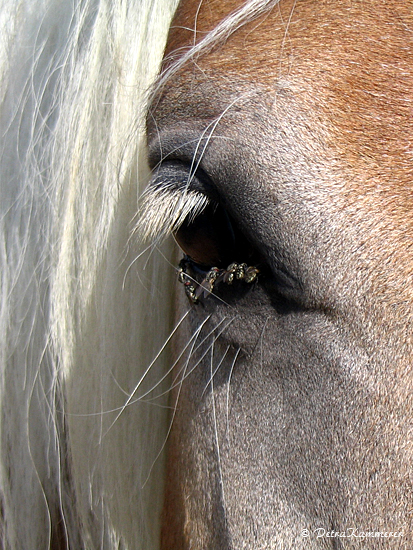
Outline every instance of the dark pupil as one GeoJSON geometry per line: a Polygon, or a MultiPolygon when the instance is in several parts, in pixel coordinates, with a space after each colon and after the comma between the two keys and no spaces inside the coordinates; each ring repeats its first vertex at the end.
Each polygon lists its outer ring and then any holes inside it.
{"type": "Polygon", "coordinates": [[[215,204],[209,206],[199,215],[193,221],[185,221],[175,234],[176,240],[183,251],[187,255],[196,263],[202,266],[209,267],[226,267],[228,261],[232,261],[231,256],[235,251],[236,244],[234,232],[231,223],[227,214],[223,208],[215,204]]]}
{"type": "Polygon", "coordinates": [[[241,233],[224,208],[215,203],[207,207],[203,212],[192,221],[186,220],[175,234],[175,239],[185,254],[191,258],[195,263],[204,268],[218,267],[225,268],[233,262],[252,262],[257,260],[256,255],[250,244],[241,233]]]}

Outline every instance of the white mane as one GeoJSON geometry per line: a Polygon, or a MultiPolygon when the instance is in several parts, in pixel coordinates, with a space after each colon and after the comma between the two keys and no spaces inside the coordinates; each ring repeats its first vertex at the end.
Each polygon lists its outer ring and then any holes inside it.
{"type": "MultiPolygon", "coordinates": [[[[2,0],[0,12],[0,97],[1,105],[0,220],[1,298],[0,313],[1,409],[0,432],[0,547],[7,549],[44,549],[65,539],[69,548],[157,548],[163,485],[162,450],[166,435],[167,413],[165,396],[148,403],[146,393],[162,376],[168,363],[167,353],[158,354],[171,329],[171,317],[164,306],[171,303],[173,279],[161,254],[142,254],[130,232],[138,197],[147,181],[143,127],[147,91],[156,76],[176,0],[2,0]]],[[[203,52],[247,21],[273,6],[277,0],[253,0],[168,70],[158,82],[157,88],[190,57],[203,52]]]]}
{"type": "MultiPolygon", "coordinates": [[[[71,548],[156,548],[162,495],[162,460],[154,461],[165,439],[166,412],[160,399],[151,404],[133,403],[119,416],[120,409],[168,335],[171,319],[159,313],[171,292],[162,257],[136,259],[140,251],[130,236],[130,223],[136,211],[137,196],[146,183],[147,174],[142,137],[145,95],[158,70],[175,0],[98,1],[32,0],[3,0],[1,8],[1,165],[1,412],[1,537],[4,549],[48,549],[52,540],[67,539],[71,548]]],[[[156,363],[142,392],[156,382],[165,368],[156,363]]]]}

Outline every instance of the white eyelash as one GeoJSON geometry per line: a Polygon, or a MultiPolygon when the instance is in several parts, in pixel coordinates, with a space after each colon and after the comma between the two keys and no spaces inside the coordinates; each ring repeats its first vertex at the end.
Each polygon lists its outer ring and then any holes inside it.
{"type": "Polygon", "coordinates": [[[198,191],[186,189],[183,191],[171,184],[158,184],[155,186],[149,186],[143,196],[142,204],[138,215],[139,221],[134,230],[145,240],[150,239],[161,239],[173,232],[178,230],[185,220],[192,221],[211,203],[208,197],[198,191]]]}

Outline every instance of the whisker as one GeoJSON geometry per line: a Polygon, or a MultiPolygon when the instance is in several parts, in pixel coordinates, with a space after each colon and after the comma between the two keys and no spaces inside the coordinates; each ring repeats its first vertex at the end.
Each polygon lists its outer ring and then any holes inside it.
{"type": "MultiPolygon", "coordinates": [[[[193,372],[207,355],[210,350],[213,343],[205,350],[205,351],[201,357],[199,359],[193,366],[186,376],[187,378],[193,372]]],[[[230,320],[214,338],[215,341],[235,319],[235,317],[231,319],[230,320]]],[[[212,335],[214,331],[218,327],[214,327],[216,328],[211,332],[209,336],[205,338],[205,339],[212,335]]],[[[169,389],[173,389],[174,386],[173,386],[169,389]]],[[[225,317],[224,320],[226,319],[225,317]]]]}
{"type": "Polygon", "coordinates": [[[217,453],[217,458],[219,475],[222,494],[222,498],[224,509],[226,509],[225,489],[224,488],[223,475],[221,459],[220,445],[219,441],[218,424],[215,399],[214,386],[213,380],[214,376],[213,369],[213,362],[214,348],[215,338],[211,347],[211,355],[210,368],[211,376],[210,380],[211,390],[212,410],[214,426],[215,441],[216,445],[217,453]]]}
{"type": "MultiPolygon", "coordinates": [[[[175,417],[178,409],[178,405],[180,394],[182,389],[183,381],[185,377],[185,371],[184,371],[182,379],[178,389],[173,411],[167,432],[161,447],[152,464],[149,470],[147,477],[143,483],[142,488],[146,485],[151,475],[153,469],[157,461],[163,452],[170,435],[175,417]]],[[[189,363],[189,359],[186,364],[187,366],[189,363]]]]}
{"type": "Polygon", "coordinates": [[[229,432],[229,405],[230,385],[234,368],[239,355],[241,351],[241,348],[239,347],[236,353],[232,362],[229,374],[227,386],[226,405],[226,429],[227,435],[229,432]]]}
{"type": "Polygon", "coordinates": [[[156,172],[153,180],[147,187],[142,196],[142,203],[137,214],[139,220],[133,231],[134,235],[138,232],[143,240],[152,239],[158,242],[167,235],[178,230],[185,221],[191,222],[204,211],[211,201],[204,193],[190,187],[192,182],[195,177],[207,149],[212,139],[219,138],[215,133],[217,126],[232,107],[246,95],[244,94],[234,99],[215,120],[208,124],[197,141],[193,155],[186,184],[182,186],[172,178],[168,180],[166,176],[157,178],[156,172]]]}
{"type": "MultiPolygon", "coordinates": [[[[145,486],[149,479],[155,464],[163,451],[172,429],[174,419],[176,415],[179,399],[184,381],[195,369],[210,350],[213,350],[214,343],[216,340],[235,318],[233,318],[224,327],[218,336],[214,337],[213,341],[201,358],[189,372],[187,372],[190,360],[195,350],[191,350],[182,370],[181,368],[182,375],[178,382],[171,387],[169,391],[178,386],[177,396],[175,402],[174,408],[168,430],[163,443],[150,468],[148,475],[143,484],[143,488],[145,486]]],[[[202,341],[195,349],[197,350],[216,329],[217,327],[214,328],[202,341]]],[[[197,334],[198,336],[202,327],[197,328],[197,334]]],[[[203,325],[209,320],[210,316],[208,316],[203,325]]],[[[225,317],[220,323],[221,324],[225,321],[225,317]]],[[[196,339],[194,343],[195,346],[196,339]]]]}
{"type": "MultiPolygon", "coordinates": [[[[194,345],[202,329],[210,318],[210,315],[203,321],[201,325],[190,339],[173,364],[157,383],[140,396],[134,399],[133,398],[149,371],[157,360],[190,311],[189,309],[178,322],[176,326],[160,350],[150,364],[130,395],[118,386],[121,391],[129,397],[122,406],[111,409],[101,411],[94,413],[69,413],[68,416],[79,417],[83,417],[102,416],[116,412],[120,412],[106,431],[105,436],[117,421],[126,408],[138,402],[150,403],[171,392],[179,383],[174,383],[165,391],[149,399],[143,399],[148,395],[166,379],[171,373],[179,362],[192,341],[194,341],[194,345]]],[[[189,357],[185,364],[185,369],[187,368],[190,358],[218,328],[227,318],[223,318],[218,325],[211,330],[196,347],[191,349],[188,355],[189,357]]],[[[210,346],[203,355],[191,369],[185,377],[190,375],[204,358],[210,349],[210,346]]],[[[218,334],[219,337],[230,323],[227,323],[218,334]]]]}
{"type": "Polygon", "coordinates": [[[213,373],[211,377],[208,381],[201,395],[202,398],[210,385],[212,386],[212,380],[215,376],[217,372],[222,364],[228,352],[231,347],[232,346],[228,345],[218,364],[213,373]]]}
{"type": "MultiPolygon", "coordinates": [[[[226,317],[224,317],[203,339],[197,346],[196,348],[190,350],[186,362],[187,364],[193,354],[197,352],[200,347],[209,339],[219,327],[226,319],[226,317]]],[[[168,390],[158,395],[153,397],[152,399],[157,399],[166,394],[172,391],[178,384],[177,380],[184,367],[182,367],[176,376],[168,390]]],[[[189,376],[193,372],[208,353],[210,349],[210,345],[202,355],[193,366],[186,376],[189,376]]],[[[229,323],[226,324],[218,334],[217,337],[221,335],[234,319],[231,319],[229,323]]],[[[171,371],[182,357],[185,349],[174,363],[173,367],[170,368],[168,372],[169,374],[171,371]]],[[[203,324],[205,324],[207,320],[211,317],[209,315],[203,324]]]]}
{"type": "Polygon", "coordinates": [[[137,384],[124,404],[114,420],[106,431],[104,435],[106,435],[112,428],[126,408],[130,403],[149,372],[160,356],[163,352],[170,341],[180,326],[188,315],[190,311],[188,309],[178,322],[168,337],[165,342],[149,365],[144,372],[142,376],[137,384]]]}
{"type": "MultiPolygon", "coordinates": [[[[185,352],[188,348],[191,342],[193,341],[193,345],[195,345],[197,338],[203,327],[210,318],[210,314],[202,323],[201,325],[191,337],[190,339],[179,354],[179,355],[172,365],[160,380],[146,392],[135,401],[139,401],[154,391],[154,389],[160,385],[173,371],[178,363],[179,363],[185,352]]],[[[147,400],[148,401],[152,401],[158,399],[163,396],[169,393],[176,386],[172,385],[165,391],[147,400]]],[[[189,354],[189,358],[193,352],[193,348],[189,354]]]]}
{"type": "Polygon", "coordinates": [[[126,290],[125,289],[126,280],[132,267],[140,260],[145,253],[153,247],[153,244],[149,244],[130,262],[125,272],[122,283],[122,290],[126,290]]]}
{"type": "MultiPolygon", "coordinates": [[[[198,143],[200,138],[196,138],[181,142],[179,146],[169,149],[167,155],[160,154],[161,160],[154,166],[153,171],[154,173],[161,166],[163,162],[167,161],[169,157],[174,158],[174,154],[180,151],[184,147],[190,146],[195,143],[198,143]]],[[[216,134],[213,136],[215,140],[221,139],[220,140],[235,142],[235,138],[223,135],[216,134]]],[[[134,216],[134,219],[138,218],[139,212],[134,216]]],[[[160,148],[162,148],[162,144],[160,142],[160,148]]],[[[142,197],[144,193],[140,196],[142,197]]]]}
{"type": "Polygon", "coordinates": [[[194,153],[190,171],[191,177],[186,185],[190,184],[195,174],[199,167],[204,155],[207,148],[210,142],[213,137],[215,138],[214,133],[218,125],[231,108],[238,102],[242,99],[244,99],[248,94],[243,93],[232,101],[230,103],[215,120],[208,125],[204,130],[201,135],[194,153]],[[204,137],[209,128],[212,128],[208,136],[205,140],[205,145],[204,143],[203,149],[195,166],[195,160],[197,156],[201,143],[204,142],[204,137]]]}

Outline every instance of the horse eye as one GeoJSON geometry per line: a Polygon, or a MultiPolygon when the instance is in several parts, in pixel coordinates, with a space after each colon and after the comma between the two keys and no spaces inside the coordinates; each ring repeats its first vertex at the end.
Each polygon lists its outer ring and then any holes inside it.
{"type": "Polygon", "coordinates": [[[257,261],[257,253],[227,212],[224,207],[213,201],[197,216],[193,219],[187,218],[174,234],[175,239],[182,250],[192,261],[204,269],[213,267],[224,268],[234,262],[252,262],[257,261]]]}
{"type": "Polygon", "coordinates": [[[147,194],[142,216],[150,227],[148,234],[172,230],[175,240],[188,258],[203,271],[207,271],[214,267],[224,269],[233,263],[248,263],[258,259],[254,248],[245,237],[239,225],[231,216],[222,203],[222,198],[210,177],[199,167],[194,171],[184,162],[176,160],[162,162],[154,172],[147,194]],[[164,220],[172,220],[169,226],[164,220]]]}
{"type": "Polygon", "coordinates": [[[208,205],[204,211],[193,219],[188,218],[184,222],[174,234],[176,241],[185,254],[190,257],[192,261],[204,267],[223,267],[232,261],[231,256],[234,254],[237,243],[233,227],[226,210],[216,203],[208,205]]]}

